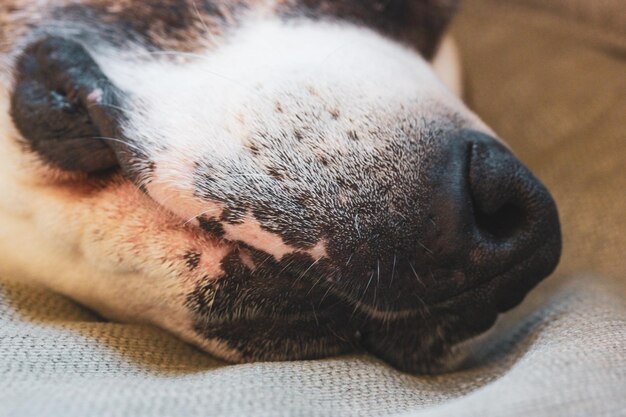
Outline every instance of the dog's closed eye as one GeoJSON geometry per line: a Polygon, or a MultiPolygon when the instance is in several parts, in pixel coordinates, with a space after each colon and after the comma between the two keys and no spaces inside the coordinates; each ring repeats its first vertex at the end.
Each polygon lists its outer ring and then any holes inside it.
{"type": "Polygon", "coordinates": [[[12,116],[15,124],[32,149],[45,161],[65,170],[93,173],[115,168],[119,163],[111,141],[118,135],[121,116],[119,109],[120,92],[113,86],[86,50],[78,43],[61,38],[50,37],[32,44],[24,51],[16,67],[16,82],[12,97],[12,116]]]}

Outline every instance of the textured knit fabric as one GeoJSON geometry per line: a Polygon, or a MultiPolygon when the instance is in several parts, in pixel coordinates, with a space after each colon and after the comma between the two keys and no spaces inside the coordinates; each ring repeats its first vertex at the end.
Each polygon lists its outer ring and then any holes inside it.
{"type": "MultiPolygon", "coordinates": [[[[605,31],[598,19],[578,19],[581,0],[549,0],[550,6],[537,7],[538,1],[467,0],[454,28],[466,66],[469,102],[551,189],[560,208],[565,241],[562,263],[556,273],[542,284],[487,338],[486,349],[474,352],[468,369],[447,375],[426,378],[401,373],[370,357],[350,356],[317,361],[226,365],[152,327],[106,322],[66,298],[19,282],[19,277],[0,278],[0,417],[91,416],[173,417],[218,416],[246,417],[331,416],[558,417],[626,417],[626,138],[624,128],[626,113],[626,43],[614,26],[605,31]]],[[[607,0],[614,13],[594,12],[593,16],[608,16],[616,22],[621,7],[607,0]]]]}

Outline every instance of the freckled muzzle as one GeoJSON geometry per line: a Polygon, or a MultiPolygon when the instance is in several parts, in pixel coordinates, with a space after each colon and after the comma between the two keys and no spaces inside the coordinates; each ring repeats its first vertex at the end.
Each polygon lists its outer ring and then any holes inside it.
{"type": "Polygon", "coordinates": [[[424,147],[417,173],[401,172],[400,178],[420,178],[413,188],[420,192],[407,196],[411,204],[396,204],[399,189],[408,190],[401,184],[390,188],[388,196],[370,200],[360,197],[360,209],[342,210],[348,216],[327,231],[327,255],[314,262],[306,253],[292,253],[275,262],[259,251],[256,270],[248,272],[235,255],[233,263],[245,273],[229,270],[229,263],[222,264],[228,278],[218,292],[211,313],[230,318],[228,311],[237,305],[258,305],[270,310],[258,312],[247,321],[228,319],[228,326],[206,320],[198,329],[205,337],[225,340],[243,355],[243,360],[310,358],[362,348],[405,371],[424,373],[442,372],[456,365],[455,347],[492,326],[499,314],[517,305],[534,286],[554,270],[560,256],[561,240],[558,216],[554,202],[545,187],[500,143],[487,135],[474,131],[458,131],[444,139],[434,137],[424,147]],[[219,306],[228,306],[221,314],[219,306]]]}
{"type": "MultiPolygon", "coordinates": [[[[465,130],[456,132],[437,145],[430,146],[420,165],[421,191],[411,210],[395,216],[393,208],[386,213],[364,210],[357,224],[350,224],[339,232],[328,252],[335,268],[339,271],[331,284],[342,297],[358,303],[361,312],[367,317],[360,342],[370,351],[402,369],[421,372],[437,372],[448,367],[450,350],[454,345],[486,330],[495,322],[498,314],[516,306],[533,287],[555,269],[561,252],[560,226],[556,206],[549,192],[517,158],[499,142],[483,133],[465,130]]],[[[373,203],[371,207],[382,207],[373,203]]]]}
{"type": "MultiPolygon", "coordinates": [[[[340,227],[329,248],[329,256],[337,273],[333,283],[339,294],[377,311],[398,312],[423,308],[432,310],[435,306],[471,297],[475,292],[475,303],[483,304],[491,322],[496,313],[509,309],[519,303],[528,291],[555,268],[561,252],[560,227],[555,203],[547,190],[513,154],[495,139],[477,131],[461,130],[430,146],[420,162],[420,191],[412,205],[399,214],[392,205],[373,202],[354,214],[354,220],[340,227]]],[[[472,300],[462,301],[470,307],[472,300]]]]}

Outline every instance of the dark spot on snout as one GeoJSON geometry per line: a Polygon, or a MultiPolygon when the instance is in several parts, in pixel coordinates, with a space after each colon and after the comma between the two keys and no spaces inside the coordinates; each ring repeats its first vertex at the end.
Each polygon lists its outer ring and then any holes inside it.
{"type": "Polygon", "coordinates": [[[220,222],[213,218],[207,218],[206,216],[202,216],[198,218],[200,226],[203,230],[216,237],[220,238],[224,236],[225,232],[223,227],[220,222]]]}
{"type": "Polygon", "coordinates": [[[257,156],[260,154],[260,150],[256,145],[251,143],[247,145],[248,150],[253,154],[251,155],[257,156]]]}
{"type": "Polygon", "coordinates": [[[201,254],[193,250],[189,250],[183,255],[183,259],[185,260],[186,265],[191,271],[195,270],[198,266],[201,258],[201,254]]]}
{"type": "Polygon", "coordinates": [[[267,171],[268,175],[269,175],[274,179],[278,181],[282,181],[284,178],[284,174],[280,172],[277,168],[273,167],[269,167],[267,171]]]}
{"type": "Polygon", "coordinates": [[[330,114],[332,119],[335,120],[339,119],[341,115],[341,113],[339,109],[334,108],[329,110],[329,114],[330,114]]]}

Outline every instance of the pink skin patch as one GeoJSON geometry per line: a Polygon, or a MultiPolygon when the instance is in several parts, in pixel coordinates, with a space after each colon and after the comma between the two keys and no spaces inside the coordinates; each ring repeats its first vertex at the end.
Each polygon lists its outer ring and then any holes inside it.
{"type": "Polygon", "coordinates": [[[101,103],[103,95],[103,91],[100,89],[94,89],[87,97],[88,102],[92,104],[97,104],[101,103]]]}
{"type": "Polygon", "coordinates": [[[244,265],[250,269],[250,270],[254,270],[256,269],[256,265],[252,257],[246,250],[242,249],[240,249],[239,256],[242,263],[244,265]]]}
{"type": "MultiPolygon", "coordinates": [[[[193,185],[189,179],[193,170],[193,164],[173,163],[166,159],[156,163],[151,182],[146,185],[147,192],[153,200],[163,207],[169,210],[187,224],[197,227],[201,224],[198,219],[202,216],[208,219],[219,219],[225,207],[222,203],[203,200],[194,195],[193,185]]],[[[233,224],[221,222],[225,233],[224,239],[233,242],[242,242],[249,246],[267,253],[279,261],[286,255],[294,253],[305,253],[311,256],[316,261],[327,256],[325,242],[321,241],[313,248],[305,250],[286,244],[280,235],[266,231],[252,215],[248,214],[241,223],[233,224]]],[[[254,263],[249,256],[241,255],[243,263],[254,270],[254,263]]]]}
{"type": "MultiPolygon", "coordinates": [[[[189,224],[199,226],[198,218],[202,216],[209,218],[219,218],[224,208],[223,204],[203,200],[195,196],[193,186],[180,173],[180,164],[169,163],[165,160],[157,163],[150,183],[146,185],[147,192],[157,203],[166,208],[189,224]]],[[[193,164],[189,164],[183,168],[190,176],[193,171],[193,164]]]]}
{"type": "Polygon", "coordinates": [[[225,233],[225,238],[232,241],[240,241],[250,246],[268,253],[273,256],[276,260],[280,261],[285,255],[295,252],[297,248],[287,245],[279,235],[263,230],[260,224],[252,216],[248,215],[244,218],[243,223],[233,224],[224,223],[223,226],[225,233]]]}
{"type": "Polygon", "coordinates": [[[294,253],[305,253],[309,255],[316,261],[327,256],[326,249],[326,245],[324,241],[320,241],[316,246],[309,250],[305,250],[286,244],[279,235],[267,231],[262,228],[259,222],[250,215],[246,215],[242,223],[234,224],[223,223],[226,239],[233,241],[240,241],[250,246],[268,253],[279,261],[286,255],[294,253]]]}
{"type": "Polygon", "coordinates": [[[326,249],[327,244],[324,240],[320,240],[313,248],[305,252],[307,253],[316,261],[323,258],[328,257],[328,255],[326,249]]]}

